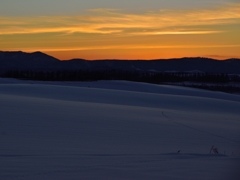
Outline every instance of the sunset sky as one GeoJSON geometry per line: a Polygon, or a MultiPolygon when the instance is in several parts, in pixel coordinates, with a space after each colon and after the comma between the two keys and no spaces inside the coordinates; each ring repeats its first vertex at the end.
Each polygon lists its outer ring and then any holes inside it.
{"type": "Polygon", "coordinates": [[[194,57],[199,56],[219,59],[236,58],[240,58],[240,0],[128,0],[89,0],[85,1],[75,0],[1,0],[0,5],[0,50],[5,51],[24,51],[28,52],[41,51],[63,60],[75,58],[94,59],[151,59],[176,58],[189,56],[194,57]]]}

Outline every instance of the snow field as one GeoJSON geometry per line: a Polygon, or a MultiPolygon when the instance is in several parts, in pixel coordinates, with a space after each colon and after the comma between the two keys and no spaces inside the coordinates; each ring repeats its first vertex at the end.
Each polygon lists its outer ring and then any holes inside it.
{"type": "Polygon", "coordinates": [[[0,179],[6,180],[11,179],[99,179],[168,179],[236,179],[240,177],[238,171],[240,163],[240,124],[239,117],[240,100],[239,96],[180,87],[151,85],[142,83],[135,83],[123,81],[109,81],[85,83],[45,83],[20,81],[9,79],[0,79],[0,138],[1,142],[0,153],[0,179]],[[217,146],[220,155],[208,154],[212,145],[217,146]]]}

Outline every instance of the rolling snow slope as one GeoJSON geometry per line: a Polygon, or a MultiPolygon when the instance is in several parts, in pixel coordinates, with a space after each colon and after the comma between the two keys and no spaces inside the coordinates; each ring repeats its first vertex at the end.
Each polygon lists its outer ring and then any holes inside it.
{"type": "Polygon", "coordinates": [[[238,171],[240,166],[240,100],[239,96],[193,89],[169,86],[160,86],[141,83],[135,83],[123,81],[106,81],[83,83],[68,83],[19,81],[8,79],[0,79],[0,138],[1,142],[0,153],[0,180],[13,179],[21,180],[30,179],[145,179],[239,179],[240,175],[238,171]],[[212,145],[216,146],[221,154],[208,154],[212,145]]]}

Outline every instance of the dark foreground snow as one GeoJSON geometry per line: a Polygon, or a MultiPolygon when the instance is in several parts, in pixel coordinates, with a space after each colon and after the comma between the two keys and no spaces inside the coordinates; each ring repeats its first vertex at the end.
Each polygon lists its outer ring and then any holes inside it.
{"type": "Polygon", "coordinates": [[[45,83],[0,79],[0,167],[0,180],[12,179],[21,180],[56,179],[60,180],[91,179],[164,179],[170,180],[177,179],[201,179],[218,180],[231,179],[238,180],[240,176],[240,100],[239,96],[193,89],[169,86],[161,86],[121,81],[106,81],[86,83],[45,83]],[[220,155],[208,154],[212,145],[218,148],[220,155]]]}

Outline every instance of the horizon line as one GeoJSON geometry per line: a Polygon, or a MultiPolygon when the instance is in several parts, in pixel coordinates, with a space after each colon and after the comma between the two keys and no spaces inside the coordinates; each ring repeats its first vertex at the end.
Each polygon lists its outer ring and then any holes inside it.
{"type": "Polygon", "coordinates": [[[6,52],[10,53],[13,52],[17,53],[18,52],[25,53],[29,54],[40,53],[50,56],[60,61],[66,61],[77,60],[94,61],[102,61],[106,60],[113,61],[113,60],[118,61],[146,61],[163,60],[170,60],[185,59],[183,58],[188,59],[194,58],[197,59],[208,59],[220,61],[236,59],[236,60],[240,60],[240,57],[230,57],[214,55],[198,56],[184,56],[180,57],[162,58],[144,59],[137,58],[135,59],[130,59],[114,58],[110,58],[92,59],[88,59],[77,57],[72,58],[68,59],[60,59],[56,57],[49,54],[50,53],[46,53],[43,51],[29,51],[15,50],[11,51],[7,50],[0,50],[0,52],[6,52]],[[222,58],[223,59],[219,59],[221,56],[222,58]],[[215,57],[220,57],[218,58],[215,57]]]}

